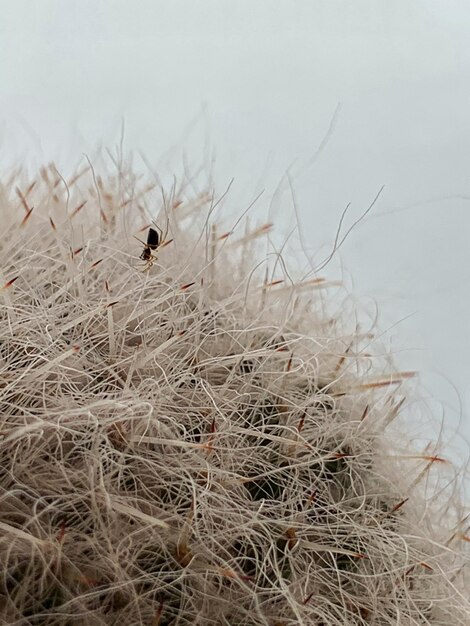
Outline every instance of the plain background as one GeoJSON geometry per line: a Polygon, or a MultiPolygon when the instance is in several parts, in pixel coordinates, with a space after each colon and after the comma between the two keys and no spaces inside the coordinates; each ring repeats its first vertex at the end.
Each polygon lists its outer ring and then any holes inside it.
{"type": "MultiPolygon", "coordinates": [[[[424,396],[437,398],[436,412],[444,411],[449,425],[470,440],[470,326],[469,322],[470,252],[470,5],[468,0],[249,0],[0,0],[0,162],[3,168],[21,160],[36,164],[53,159],[62,167],[93,151],[98,143],[115,146],[125,119],[125,147],[145,152],[151,162],[167,162],[186,149],[190,163],[215,158],[216,183],[221,191],[233,176],[241,208],[262,188],[266,189],[258,207],[274,217],[281,230],[295,219],[286,171],[291,173],[303,239],[315,263],[331,248],[343,208],[350,203],[345,230],[362,214],[381,187],[386,185],[373,211],[351,232],[335,261],[356,293],[377,302],[380,311],[379,324],[402,369],[420,369],[424,396]]],[[[326,273],[335,279],[334,264],[326,273]]]]}

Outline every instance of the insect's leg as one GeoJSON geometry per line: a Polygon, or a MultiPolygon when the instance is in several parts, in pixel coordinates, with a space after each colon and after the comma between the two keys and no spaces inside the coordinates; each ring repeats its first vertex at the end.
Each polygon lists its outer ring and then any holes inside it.
{"type": "Polygon", "coordinates": [[[167,217],[166,226],[166,230],[164,234],[162,228],[161,229],[153,219],[152,221],[155,227],[158,231],[160,236],[160,245],[164,244],[167,240],[168,235],[169,231],[170,221],[168,215],[167,217]]]}

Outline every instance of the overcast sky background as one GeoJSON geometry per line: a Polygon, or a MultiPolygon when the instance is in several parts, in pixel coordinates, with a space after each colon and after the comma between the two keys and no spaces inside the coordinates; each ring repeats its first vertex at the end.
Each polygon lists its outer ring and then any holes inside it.
{"type": "MultiPolygon", "coordinates": [[[[315,261],[320,260],[333,240],[343,208],[351,202],[346,227],[361,215],[381,187],[386,185],[372,213],[351,232],[338,257],[355,292],[377,300],[381,314],[379,321],[403,369],[420,369],[425,392],[443,402],[449,423],[456,428],[462,416],[461,430],[470,441],[470,246],[470,3],[466,0],[303,0],[0,0],[0,165],[6,166],[23,157],[33,165],[53,158],[60,167],[77,160],[84,151],[91,154],[99,142],[112,147],[118,143],[122,117],[125,121],[125,147],[143,150],[155,164],[172,147],[175,160],[186,147],[195,164],[207,154],[208,144],[215,152],[216,185],[222,190],[233,176],[241,207],[263,187],[267,191],[258,206],[266,213],[270,198],[290,165],[304,239],[315,261]]],[[[273,215],[280,228],[293,223],[292,198],[286,185],[275,197],[273,215]]]]}

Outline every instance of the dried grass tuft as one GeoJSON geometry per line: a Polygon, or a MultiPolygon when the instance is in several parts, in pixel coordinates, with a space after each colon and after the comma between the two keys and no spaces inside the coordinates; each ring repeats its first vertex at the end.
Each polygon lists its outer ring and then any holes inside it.
{"type": "Polygon", "coordinates": [[[469,624],[468,533],[456,487],[442,491],[433,473],[453,468],[439,449],[414,450],[395,424],[403,409],[410,372],[397,372],[374,354],[371,335],[357,330],[353,314],[328,311],[328,289],[335,285],[320,275],[295,284],[278,261],[275,275],[265,276],[266,260],[259,256],[259,241],[265,241],[271,225],[221,227],[212,217],[217,198],[208,193],[190,195],[185,184],[165,195],[130,173],[101,177],[88,167],[67,179],[49,165],[32,182],[19,173],[0,188],[0,213],[3,229],[0,245],[0,531],[0,615],[4,624],[66,626],[109,624],[270,626],[401,625],[460,625],[469,624]],[[145,243],[153,207],[159,205],[160,241],[150,260],[138,260],[145,243]]]}

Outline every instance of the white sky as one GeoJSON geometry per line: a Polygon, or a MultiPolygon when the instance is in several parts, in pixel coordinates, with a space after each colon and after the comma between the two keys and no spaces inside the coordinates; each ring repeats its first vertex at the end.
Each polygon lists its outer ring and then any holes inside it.
{"type": "MultiPolygon", "coordinates": [[[[457,426],[461,401],[464,405],[462,431],[470,440],[470,245],[470,3],[466,0],[196,0],[1,0],[0,37],[0,163],[6,166],[21,156],[33,164],[54,158],[59,165],[74,161],[100,143],[116,145],[123,116],[127,148],[141,149],[155,162],[172,144],[192,151],[194,164],[202,157],[207,140],[216,152],[217,181],[222,189],[234,175],[242,201],[250,201],[262,178],[266,193],[264,206],[288,167],[296,160],[302,172],[294,182],[304,239],[316,261],[325,254],[324,244],[331,244],[343,207],[351,201],[348,225],[361,214],[382,185],[386,186],[372,214],[356,227],[341,250],[341,260],[357,292],[376,299],[382,312],[379,323],[384,330],[401,320],[388,334],[403,369],[420,368],[426,388],[445,404],[449,421],[457,426]],[[327,146],[315,157],[339,103],[339,109],[327,146]]],[[[292,221],[292,200],[287,192],[274,205],[278,223],[292,221]]]]}

